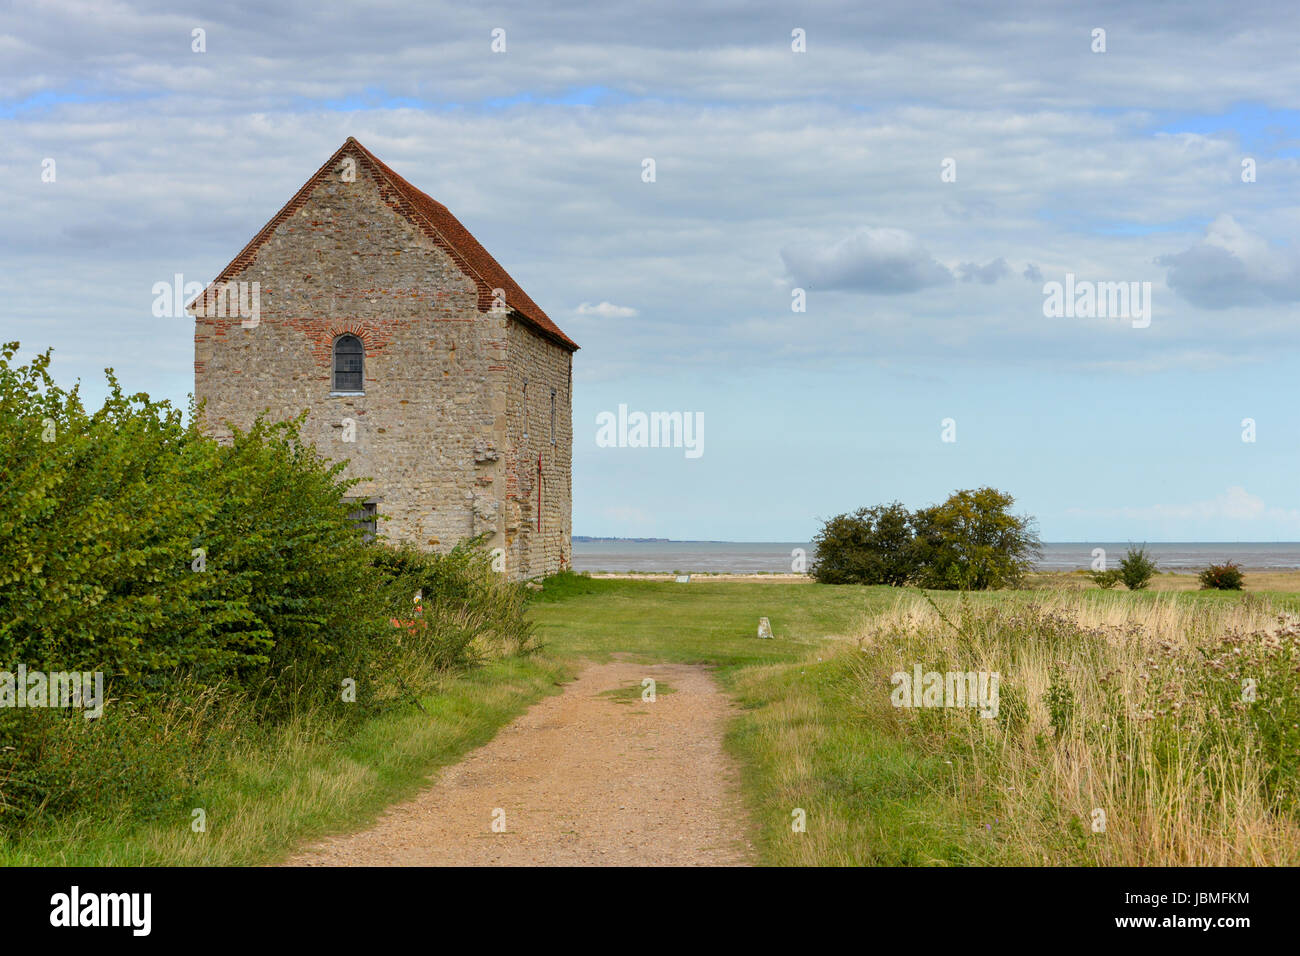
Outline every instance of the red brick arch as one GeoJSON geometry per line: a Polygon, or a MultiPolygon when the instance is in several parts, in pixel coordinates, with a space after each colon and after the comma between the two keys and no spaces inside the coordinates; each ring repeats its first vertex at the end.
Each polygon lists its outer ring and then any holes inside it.
{"type": "Polygon", "coordinates": [[[288,320],[284,324],[303,332],[311,343],[312,352],[319,366],[329,368],[332,362],[334,342],[341,336],[348,334],[357,336],[361,340],[367,358],[381,351],[391,338],[391,331],[361,322],[341,322],[329,319],[309,319],[305,320],[288,320]]]}
{"type": "Polygon", "coordinates": [[[372,331],[366,327],[364,323],[356,323],[354,324],[332,326],[330,332],[330,342],[331,348],[338,338],[350,334],[360,339],[366,350],[370,351],[372,338],[376,337],[372,331]]]}

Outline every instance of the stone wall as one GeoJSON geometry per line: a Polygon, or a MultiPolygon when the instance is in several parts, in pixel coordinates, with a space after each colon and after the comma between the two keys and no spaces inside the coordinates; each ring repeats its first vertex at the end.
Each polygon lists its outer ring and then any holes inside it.
{"type": "Polygon", "coordinates": [[[518,322],[511,322],[508,329],[508,437],[505,460],[507,523],[504,528],[507,551],[507,566],[525,578],[550,574],[571,565],[572,439],[572,354],[518,322]],[[556,397],[552,419],[551,391],[556,397]],[[538,464],[541,459],[540,488],[538,464]],[[538,527],[540,494],[540,532],[538,527]]]}

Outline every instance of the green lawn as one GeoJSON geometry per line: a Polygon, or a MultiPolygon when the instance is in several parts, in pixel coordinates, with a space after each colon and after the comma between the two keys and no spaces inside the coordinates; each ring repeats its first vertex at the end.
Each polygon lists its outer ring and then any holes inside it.
{"type": "Polygon", "coordinates": [[[900,593],[893,588],[823,587],[795,582],[738,582],[693,580],[690,584],[565,576],[550,579],[534,603],[533,616],[548,652],[564,658],[607,659],[610,653],[645,654],[648,660],[714,664],[724,669],[795,660],[830,635],[847,635],[859,621],[893,603],[900,593]],[[757,640],[758,622],[761,616],[769,617],[777,640],[757,640]]]}

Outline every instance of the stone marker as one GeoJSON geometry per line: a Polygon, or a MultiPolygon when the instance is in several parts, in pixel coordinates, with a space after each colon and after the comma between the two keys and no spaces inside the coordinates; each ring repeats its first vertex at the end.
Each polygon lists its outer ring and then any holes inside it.
{"type": "Polygon", "coordinates": [[[758,631],[758,637],[761,639],[772,639],[774,637],[768,617],[761,617],[759,622],[758,631]]]}

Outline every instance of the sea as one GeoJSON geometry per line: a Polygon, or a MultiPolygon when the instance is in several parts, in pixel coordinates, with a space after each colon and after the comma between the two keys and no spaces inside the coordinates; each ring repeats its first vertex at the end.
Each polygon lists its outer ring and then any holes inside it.
{"type": "MultiPolygon", "coordinates": [[[[798,548],[811,558],[815,548],[808,542],[745,542],[573,538],[573,566],[576,571],[670,573],[791,573],[798,548]]],[[[1188,542],[1157,542],[1144,545],[1161,570],[1190,573],[1211,564],[1232,561],[1246,569],[1300,569],[1300,542],[1250,543],[1188,542]]],[[[1108,567],[1114,567],[1130,547],[1130,542],[1043,542],[1039,571],[1068,571],[1092,568],[1096,548],[1104,549],[1108,567]]]]}

